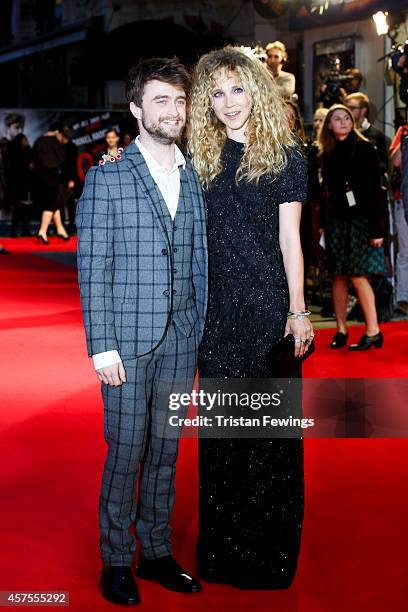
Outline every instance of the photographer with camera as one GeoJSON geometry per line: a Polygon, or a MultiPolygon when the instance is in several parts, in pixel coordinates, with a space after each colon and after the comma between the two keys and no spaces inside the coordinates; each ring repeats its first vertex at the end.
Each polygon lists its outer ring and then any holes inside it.
{"type": "Polygon", "coordinates": [[[394,214],[397,233],[398,249],[396,260],[396,309],[397,314],[408,315],[408,124],[399,128],[389,149],[392,164],[394,168],[393,187],[394,185],[394,214]]]}
{"type": "Polygon", "coordinates": [[[392,70],[400,76],[400,80],[399,95],[401,99],[404,104],[408,105],[408,42],[403,47],[399,47],[391,56],[391,60],[392,70]]]}
{"type": "Polygon", "coordinates": [[[369,115],[370,101],[367,95],[361,92],[358,92],[347,95],[344,102],[347,107],[352,112],[357,129],[373,144],[377,151],[381,169],[383,174],[387,174],[389,161],[388,154],[388,149],[390,145],[390,141],[381,130],[373,126],[369,121],[369,115]]]}
{"type": "Polygon", "coordinates": [[[348,94],[359,92],[363,78],[361,71],[357,68],[351,67],[343,71],[341,69],[340,57],[335,57],[329,57],[330,68],[328,74],[321,74],[321,78],[323,83],[320,87],[320,100],[327,109],[334,104],[343,104],[348,94]]]}

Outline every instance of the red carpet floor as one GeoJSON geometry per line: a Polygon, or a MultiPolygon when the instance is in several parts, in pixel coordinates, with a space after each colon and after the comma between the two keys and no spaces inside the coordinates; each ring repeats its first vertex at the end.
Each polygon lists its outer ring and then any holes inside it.
{"type": "MultiPolygon", "coordinates": [[[[80,611],[116,609],[101,598],[96,584],[100,566],[98,545],[97,502],[105,449],[102,431],[102,409],[99,386],[86,353],[74,268],[33,254],[45,250],[30,239],[8,240],[1,241],[14,254],[0,257],[0,358],[1,368],[0,455],[1,473],[0,590],[39,591],[70,591],[71,609],[80,611]]],[[[140,609],[148,611],[221,610],[270,610],[275,612],[406,611],[408,598],[407,575],[408,440],[400,439],[305,439],[306,505],[303,541],[298,573],[293,587],[285,592],[244,592],[228,587],[207,584],[200,595],[184,596],[170,593],[147,582],[139,581],[143,603],[140,609]]],[[[307,377],[344,376],[407,377],[408,323],[391,323],[383,326],[386,338],[384,349],[361,356],[326,349],[332,330],[318,330],[318,351],[306,366],[307,377]]],[[[184,439],[182,443],[177,476],[177,497],[173,525],[175,555],[188,569],[193,570],[197,515],[196,441],[184,439]]],[[[54,239],[50,251],[74,251],[75,241],[63,245],[54,239]]],[[[358,338],[362,328],[352,328],[352,339],[358,338]]]]}

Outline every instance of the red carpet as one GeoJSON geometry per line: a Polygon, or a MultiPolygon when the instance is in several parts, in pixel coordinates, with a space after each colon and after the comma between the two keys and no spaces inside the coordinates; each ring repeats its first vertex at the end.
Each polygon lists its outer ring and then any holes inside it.
{"type": "MultiPolygon", "coordinates": [[[[69,591],[73,611],[116,609],[101,598],[96,584],[100,565],[98,543],[97,502],[105,449],[102,431],[102,409],[99,387],[86,353],[74,268],[33,254],[35,252],[58,251],[60,256],[74,250],[76,242],[62,243],[54,239],[50,248],[38,246],[32,239],[0,240],[14,254],[0,257],[1,308],[0,313],[0,359],[2,375],[0,445],[1,477],[0,590],[39,591],[69,591]]],[[[228,587],[204,584],[205,590],[197,596],[176,595],[141,580],[142,610],[272,610],[276,612],[356,612],[361,610],[401,612],[407,608],[407,572],[408,440],[368,439],[305,440],[306,510],[303,541],[298,574],[292,588],[286,592],[244,592],[228,587]]],[[[359,355],[325,349],[333,330],[317,330],[318,352],[305,367],[307,377],[407,377],[408,323],[391,323],[381,326],[385,334],[384,349],[359,355]]],[[[196,443],[183,439],[178,467],[176,505],[173,524],[174,546],[177,559],[193,571],[197,515],[196,443]]],[[[352,341],[361,334],[361,327],[351,329],[352,341]]]]}

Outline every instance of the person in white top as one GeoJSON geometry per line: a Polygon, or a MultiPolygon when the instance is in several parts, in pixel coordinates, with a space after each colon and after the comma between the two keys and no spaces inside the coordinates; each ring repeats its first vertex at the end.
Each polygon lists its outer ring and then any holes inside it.
{"type": "Polygon", "coordinates": [[[296,82],[295,77],[292,73],[285,72],[282,68],[288,57],[285,45],[279,41],[269,43],[266,47],[267,59],[267,66],[277,85],[282,96],[285,98],[291,99],[295,93],[296,82]]]}

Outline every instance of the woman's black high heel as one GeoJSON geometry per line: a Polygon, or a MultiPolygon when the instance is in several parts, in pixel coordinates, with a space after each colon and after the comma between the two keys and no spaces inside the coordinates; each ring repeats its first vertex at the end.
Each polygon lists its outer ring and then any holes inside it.
{"type": "Polygon", "coordinates": [[[57,232],[57,237],[58,237],[64,241],[68,241],[70,238],[70,236],[68,235],[66,236],[62,234],[58,233],[57,232]]]}
{"type": "Polygon", "coordinates": [[[50,244],[48,240],[43,236],[39,234],[37,234],[37,242],[38,240],[41,244],[48,245],[50,244]]]}
{"type": "Polygon", "coordinates": [[[337,331],[335,335],[333,337],[332,341],[329,346],[330,348],[335,349],[339,349],[343,347],[347,344],[348,337],[348,333],[344,333],[339,331],[337,331]]]}
{"type": "Polygon", "coordinates": [[[384,339],[383,335],[380,330],[378,333],[372,336],[369,336],[365,334],[362,335],[358,343],[356,344],[349,345],[349,350],[356,351],[361,351],[370,349],[372,345],[376,348],[382,348],[384,339]]]}

